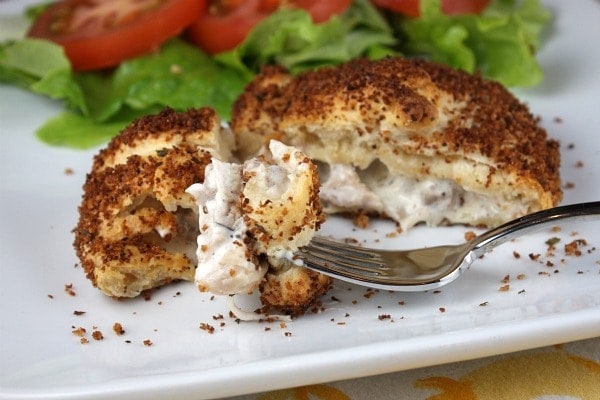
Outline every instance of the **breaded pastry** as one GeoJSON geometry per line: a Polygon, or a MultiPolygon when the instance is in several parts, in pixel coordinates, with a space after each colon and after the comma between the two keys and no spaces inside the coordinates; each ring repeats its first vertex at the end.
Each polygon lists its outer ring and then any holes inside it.
{"type": "Polygon", "coordinates": [[[206,108],[179,113],[169,109],[157,115],[147,116],[135,121],[109,143],[94,159],[93,165],[84,185],[82,202],[79,208],[80,217],[76,228],[74,246],[87,277],[105,294],[116,297],[135,297],[143,291],[177,280],[193,280],[196,264],[195,243],[198,232],[196,202],[185,190],[190,184],[204,181],[204,170],[214,156],[229,157],[233,144],[231,133],[221,127],[219,119],[213,110],[206,108]]]}
{"type": "Polygon", "coordinates": [[[74,246],[87,277],[105,294],[115,297],[135,297],[144,291],[178,280],[195,281],[200,290],[226,295],[259,291],[265,310],[273,309],[285,314],[300,315],[332,284],[330,278],[294,264],[292,256],[298,247],[308,243],[324,219],[318,196],[319,183],[315,165],[302,153],[276,142],[261,155],[242,164],[232,163],[233,135],[210,108],[179,113],[170,109],[135,121],[116,137],[96,156],[83,188],[84,192],[79,211],[80,217],[76,228],[74,246]]]}
{"type": "Polygon", "coordinates": [[[444,66],[425,61],[399,58],[388,58],[377,61],[358,59],[336,67],[329,67],[292,76],[280,67],[269,67],[250,84],[234,105],[231,125],[241,157],[248,157],[273,138],[300,149],[319,164],[321,180],[321,198],[326,211],[379,214],[394,219],[405,229],[422,222],[432,225],[451,223],[493,226],[525,214],[556,205],[562,198],[559,170],[560,159],[558,142],[549,139],[527,107],[499,84],[444,66]]]}

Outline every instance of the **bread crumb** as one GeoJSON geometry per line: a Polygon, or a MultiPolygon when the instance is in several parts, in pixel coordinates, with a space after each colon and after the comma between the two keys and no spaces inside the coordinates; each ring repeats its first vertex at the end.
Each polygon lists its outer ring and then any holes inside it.
{"type": "Polygon", "coordinates": [[[152,346],[153,344],[153,342],[149,339],[145,339],[143,342],[144,345],[148,347],[152,346]]]}
{"type": "Polygon", "coordinates": [[[215,330],[214,326],[211,325],[207,323],[200,323],[199,328],[209,333],[209,334],[213,334],[215,330]]]}
{"type": "Polygon", "coordinates": [[[580,245],[584,246],[588,245],[586,241],[582,239],[578,239],[564,245],[565,254],[570,256],[574,256],[578,257],[582,255],[582,253],[580,249],[579,248],[580,245]]]}
{"type": "Polygon", "coordinates": [[[359,213],[359,214],[355,216],[353,220],[353,224],[359,228],[364,229],[366,229],[369,225],[370,224],[370,220],[369,216],[363,213],[359,213]]]}
{"type": "Polygon", "coordinates": [[[470,241],[476,238],[477,236],[475,232],[473,231],[467,231],[466,233],[465,231],[464,237],[466,241],[470,241]]]}
{"type": "Polygon", "coordinates": [[[125,332],[125,331],[122,326],[119,322],[115,322],[113,325],[113,331],[117,334],[115,335],[120,336],[124,334],[125,332]]]}
{"type": "Polygon", "coordinates": [[[72,330],[72,333],[77,336],[82,337],[86,334],[86,329],[82,327],[80,327],[72,330]]]}
{"type": "Polygon", "coordinates": [[[68,295],[72,296],[76,296],[76,293],[73,288],[73,284],[71,283],[69,284],[65,284],[64,286],[64,290],[68,295]]]}

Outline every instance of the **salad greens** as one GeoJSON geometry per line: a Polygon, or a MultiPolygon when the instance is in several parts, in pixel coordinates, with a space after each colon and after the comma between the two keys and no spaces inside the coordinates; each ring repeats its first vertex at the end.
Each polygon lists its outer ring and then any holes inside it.
{"type": "Polygon", "coordinates": [[[508,86],[534,86],[542,80],[543,73],[535,58],[535,51],[540,45],[540,33],[552,16],[537,0],[493,0],[481,15],[446,16],[440,12],[440,0],[421,0],[422,17],[413,19],[378,12],[368,0],[354,0],[351,6],[342,14],[322,24],[313,24],[309,14],[302,10],[279,10],[255,27],[242,44],[230,51],[211,57],[181,38],[169,41],[156,53],[127,61],[110,71],[74,73],[60,46],[44,40],[28,39],[0,43],[0,82],[19,86],[38,94],[63,101],[67,109],[38,130],[38,137],[46,143],[77,148],[88,148],[105,142],[136,117],[156,112],[167,105],[180,111],[192,107],[211,106],[225,119],[229,118],[232,104],[244,87],[260,70],[261,66],[271,63],[283,65],[293,73],[326,65],[334,65],[361,56],[379,58],[390,55],[421,56],[472,72],[477,71],[508,86]]]}

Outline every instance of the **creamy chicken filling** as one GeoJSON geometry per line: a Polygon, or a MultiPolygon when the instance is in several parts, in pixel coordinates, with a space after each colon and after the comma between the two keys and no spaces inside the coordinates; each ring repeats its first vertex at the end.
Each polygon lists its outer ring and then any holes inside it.
{"type": "MultiPolygon", "coordinates": [[[[502,208],[500,204],[489,196],[465,190],[451,179],[429,179],[421,180],[405,176],[392,175],[381,162],[377,161],[363,171],[348,165],[318,163],[321,183],[320,196],[327,212],[359,211],[386,215],[399,223],[402,229],[406,230],[421,222],[431,226],[441,225],[447,221],[465,223],[481,220],[487,215],[497,214],[502,208]]],[[[517,214],[525,211],[519,210],[513,211],[517,214]]],[[[522,207],[515,203],[516,208],[522,207]]]]}

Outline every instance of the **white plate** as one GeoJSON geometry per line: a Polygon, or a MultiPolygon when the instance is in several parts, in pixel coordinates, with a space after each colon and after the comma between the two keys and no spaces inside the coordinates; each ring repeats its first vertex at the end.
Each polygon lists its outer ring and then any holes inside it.
{"type": "MultiPolygon", "coordinates": [[[[11,87],[0,86],[0,128],[1,132],[0,231],[0,398],[54,398],[100,399],[124,394],[130,399],[157,399],[212,398],[370,375],[502,353],[600,335],[600,249],[599,224],[564,225],[561,233],[547,231],[508,243],[476,263],[462,278],[438,292],[408,294],[381,292],[367,297],[365,289],[341,283],[323,298],[323,311],[300,318],[283,327],[278,323],[237,323],[227,317],[218,321],[212,317],[228,313],[224,300],[197,292],[189,283],[169,286],[155,292],[150,300],[113,301],[91,287],[78,266],[71,244],[81,190],[93,153],[49,147],[37,141],[33,131],[59,110],[57,104],[11,87]],[[581,257],[564,256],[562,245],[580,237],[588,241],[581,257]],[[555,236],[562,238],[555,256],[547,256],[545,240],[555,236]],[[89,344],[81,344],[72,327],[85,327],[89,344]],[[119,337],[111,330],[114,322],[120,322],[127,333],[119,337]],[[499,291],[504,276],[510,275],[509,291],[499,291]],[[104,334],[104,340],[96,341],[90,335],[95,328],[104,334]],[[202,322],[216,327],[213,334],[199,328],[202,322]],[[72,284],[75,296],[65,293],[66,284],[72,284]],[[541,254],[539,261],[531,261],[529,253],[541,254]],[[76,316],[74,310],[87,312],[76,316]]],[[[546,72],[546,82],[537,89],[518,92],[535,114],[539,114],[550,135],[561,140],[563,158],[562,177],[575,186],[565,190],[564,203],[600,200],[600,113],[598,108],[600,57],[596,44],[599,34],[600,7],[593,0],[574,3],[548,1],[556,17],[553,31],[539,57],[546,72]]],[[[394,226],[381,222],[361,232],[346,221],[334,219],[325,225],[325,232],[341,237],[357,237],[379,246],[417,246],[462,241],[467,228],[418,228],[404,236],[388,237],[394,226]]],[[[3,12],[15,1],[0,6],[3,12]]]]}

